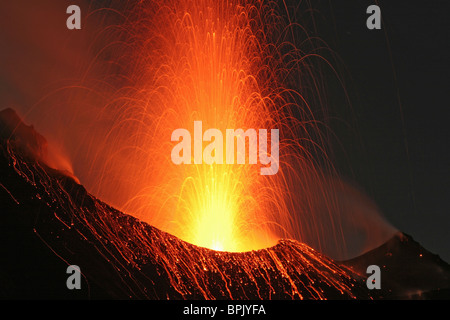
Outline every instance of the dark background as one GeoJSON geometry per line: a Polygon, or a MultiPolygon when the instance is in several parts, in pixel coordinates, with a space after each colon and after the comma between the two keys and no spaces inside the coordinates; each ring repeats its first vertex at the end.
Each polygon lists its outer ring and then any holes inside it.
{"type": "MultiPolygon", "coordinates": [[[[319,33],[339,57],[350,101],[354,124],[334,128],[345,152],[337,153],[337,163],[343,174],[353,180],[374,200],[388,220],[399,230],[409,234],[429,250],[440,255],[445,261],[450,262],[450,218],[448,207],[450,196],[450,177],[449,170],[450,156],[448,140],[450,134],[449,117],[450,51],[450,20],[448,16],[450,5],[449,1],[360,1],[312,1],[319,33]],[[366,25],[366,9],[372,3],[380,6],[383,21],[381,30],[367,30],[366,25]]],[[[332,95],[328,107],[333,107],[332,95]]],[[[342,118],[349,116],[343,112],[342,118]]]]}

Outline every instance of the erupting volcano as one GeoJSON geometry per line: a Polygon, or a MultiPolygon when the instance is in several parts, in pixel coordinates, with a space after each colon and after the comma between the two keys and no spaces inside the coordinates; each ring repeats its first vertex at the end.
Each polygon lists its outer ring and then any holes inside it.
{"type": "MultiPolygon", "coordinates": [[[[104,140],[93,152],[92,170],[100,170],[99,176],[90,188],[104,200],[111,199],[123,211],[194,244],[212,249],[230,251],[245,251],[273,246],[280,238],[316,239],[331,231],[322,229],[312,204],[318,197],[327,197],[319,186],[313,192],[311,185],[324,177],[330,170],[319,168],[322,160],[328,166],[323,136],[309,102],[304,94],[288,88],[283,82],[300,75],[302,83],[298,84],[320,94],[320,85],[313,77],[310,62],[316,54],[303,52],[314,48],[305,32],[305,48],[298,48],[284,40],[275,40],[286,31],[276,3],[255,1],[154,1],[139,4],[127,13],[127,20],[122,26],[127,32],[124,45],[114,51],[119,58],[129,86],[123,86],[98,113],[112,117],[112,124],[104,140]],[[258,166],[251,166],[251,149],[249,144],[225,163],[219,164],[217,159],[206,164],[204,152],[213,144],[217,145],[219,138],[209,137],[210,145],[203,135],[196,136],[195,124],[201,122],[204,129],[225,132],[230,129],[247,131],[252,129],[279,130],[281,135],[277,148],[281,157],[274,160],[279,170],[276,175],[261,177],[258,166]],[[175,164],[169,159],[179,140],[171,141],[169,137],[182,128],[193,133],[192,153],[178,152],[189,160],[175,164]],[[290,213],[299,207],[306,212],[300,219],[290,213]]],[[[210,153],[212,158],[227,154],[226,145],[222,143],[210,153]]],[[[236,138],[252,143],[242,135],[236,138]]]]}
{"type": "Polygon", "coordinates": [[[2,265],[2,293],[11,297],[32,297],[44,287],[48,297],[70,296],[56,270],[75,260],[82,267],[89,298],[182,299],[315,299],[372,298],[361,277],[347,267],[339,265],[307,245],[291,240],[282,240],[275,247],[242,253],[220,252],[192,245],[132,217],[116,210],[92,196],[67,173],[52,169],[45,164],[46,142],[34,129],[23,124],[12,110],[4,110],[0,115],[1,123],[5,129],[13,125],[13,131],[3,130],[1,134],[1,202],[5,212],[1,217],[1,225],[10,228],[2,232],[4,237],[2,255],[7,263],[2,265]],[[22,256],[22,265],[16,265],[14,256],[19,248],[28,254],[22,256]],[[25,279],[9,275],[22,274],[21,269],[28,275],[25,279]],[[27,282],[28,277],[38,281],[29,281],[24,289],[23,281],[27,282]]]}
{"type": "MultiPolygon", "coordinates": [[[[363,265],[337,262],[376,248],[398,232],[384,220],[373,203],[360,192],[343,181],[334,167],[328,119],[332,118],[323,73],[325,69],[340,83],[340,78],[329,58],[331,51],[308,25],[309,14],[302,15],[303,21],[292,21],[283,14],[287,8],[271,1],[155,0],[110,4],[113,9],[97,8],[91,3],[84,25],[91,26],[77,74],[55,87],[20,115],[43,135],[28,127],[12,109],[1,112],[0,195],[1,199],[2,254],[9,263],[2,265],[0,276],[4,296],[33,295],[45,282],[48,297],[73,296],[65,288],[63,267],[74,263],[81,267],[87,297],[102,298],[167,299],[373,299],[401,293],[388,289],[371,291],[366,287],[363,265]],[[20,274],[24,267],[12,262],[17,251],[28,252],[21,260],[23,265],[36,261],[31,284],[16,275],[6,281],[6,274],[20,274]]],[[[447,286],[449,270],[442,261],[447,286]]]]}
{"type": "Polygon", "coordinates": [[[334,116],[327,102],[324,74],[341,81],[330,60],[333,55],[320,38],[310,35],[313,24],[307,5],[298,22],[290,22],[283,14],[285,8],[272,1],[140,1],[127,4],[115,4],[121,12],[94,7],[84,23],[86,31],[76,73],[72,71],[66,80],[53,81],[48,95],[38,95],[38,102],[21,113],[64,154],[76,176],[91,193],[122,211],[193,244],[218,250],[237,252],[266,248],[285,238],[298,240],[336,258],[352,256],[382,243],[396,231],[380,217],[375,206],[355,190],[351,191],[366,210],[357,210],[344,195],[352,188],[339,178],[332,161],[332,134],[328,121],[334,116]],[[368,234],[350,254],[349,246],[359,234],[368,234]],[[173,134],[183,129],[191,134],[191,144],[173,134]],[[202,133],[196,134],[196,124],[201,123],[202,133]],[[226,139],[228,130],[234,130],[232,139],[226,139]],[[181,158],[173,161],[173,154],[181,158]],[[105,21],[98,27],[96,21],[105,21]],[[187,148],[178,147],[184,142],[187,148]]]}

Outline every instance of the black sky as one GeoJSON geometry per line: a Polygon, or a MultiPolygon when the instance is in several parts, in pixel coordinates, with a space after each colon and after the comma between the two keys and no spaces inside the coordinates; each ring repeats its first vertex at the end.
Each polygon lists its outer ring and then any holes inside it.
{"type": "Polygon", "coordinates": [[[338,1],[323,1],[313,4],[320,12],[318,22],[321,34],[341,59],[346,69],[345,76],[354,114],[357,121],[359,144],[354,144],[355,140],[347,139],[344,131],[337,130],[348,156],[339,160],[347,163],[353,172],[341,167],[356,183],[360,185],[377,204],[390,222],[398,229],[409,234],[429,250],[440,255],[445,261],[450,261],[450,214],[447,203],[450,198],[449,103],[448,94],[450,87],[450,20],[448,16],[450,5],[449,1],[378,1],[383,19],[382,30],[367,30],[366,25],[366,8],[376,1],[360,1],[342,0],[338,1]]]}

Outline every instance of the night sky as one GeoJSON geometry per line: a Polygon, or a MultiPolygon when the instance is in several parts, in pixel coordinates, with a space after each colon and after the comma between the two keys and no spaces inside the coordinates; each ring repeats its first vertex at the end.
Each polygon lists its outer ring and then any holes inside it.
{"type": "Polygon", "coordinates": [[[366,25],[366,8],[375,1],[322,1],[316,6],[320,12],[317,20],[324,38],[337,54],[346,68],[344,76],[356,121],[357,137],[351,136],[343,129],[336,129],[346,152],[346,157],[338,157],[342,172],[354,181],[374,200],[388,220],[399,230],[409,234],[427,249],[438,254],[446,261],[450,261],[450,214],[447,203],[450,198],[449,104],[448,93],[450,82],[450,36],[450,20],[448,16],[450,5],[449,1],[378,1],[383,19],[382,30],[367,30],[366,25]]]}

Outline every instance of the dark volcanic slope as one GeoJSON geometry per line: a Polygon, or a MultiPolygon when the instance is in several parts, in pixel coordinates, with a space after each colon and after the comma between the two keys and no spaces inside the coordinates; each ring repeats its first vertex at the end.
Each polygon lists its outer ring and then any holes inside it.
{"type": "Polygon", "coordinates": [[[348,268],[339,265],[307,246],[295,241],[283,240],[273,248],[243,253],[224,253],[194,246],[123,213],[96,199],[70,177],[45,165],[35,151],[44,152],[40,145],[44,141],[32,128],[16,122],[17,117],[11,109],[0,113],[0,122],[4,126],[0,133],[0,256],[2,260],[0,267],[0,296],[4,298],[51,298],[184,299],[188,298],[211,299],[299,299],[322,299],[370,298],[370,293],[360,278],[348,268]],[[81,290],[68,290],[66,286],[66,267],[72,264],[78,265],[81,269],[83,277],[81,290]],[[14,127],[4,124],[11,123],[12,116],[14,127]]]}
{"type": "Polygon", "coordinates": [[[438,256],[425,249],[410,236],[400,232],[398,232],[394,237],[379,247],[344,263],[359,273],[364,274],[368,265],[374,264],[379,266],[381,270],[381,286],[386,292],[384,297],[395,299],[450,299],[450,265],[444,261],[438,256]]]}

